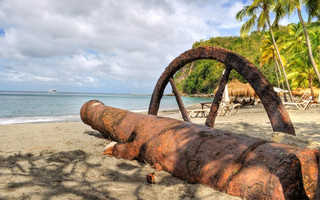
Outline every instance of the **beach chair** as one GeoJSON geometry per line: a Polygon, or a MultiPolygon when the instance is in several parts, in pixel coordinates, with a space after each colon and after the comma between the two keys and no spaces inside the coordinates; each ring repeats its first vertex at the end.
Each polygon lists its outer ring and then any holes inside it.
{"type": "Polygon", "coordinates": [[[237,113],[241,106],[241,104],[239,103],[233,104],[235,103],[227,103],[225,104],[221,103],[219,107],[218,114],[217,116],[222,116],[233,115],[237,113]]]}
{"type": "Polygon", "coordinates": [[[210,111],[209,109],[195,109],[193,110],[187,110],[188,115],[192,118],[197,118],[197,117],[201,118],[203,117],[207,117],[210,111]]]}
{"type": "Polygon", "coordinates": [[[297,102],[283,102],[284,106],[288,106],[291,105],[295,106],[300,110],[307,110],[311,107],[312,103],[312,101],[310,99],[310,94],[308,93],[304,93],[301,97],[297,102]]]}
{"type": "Polygon", "coordinates": [[[315,106],[319,108],[320,108],[320,95],[319,93],[318,99],[313,101],[312,103],[311,101],[311,106],[309,107],[315,106]]]}

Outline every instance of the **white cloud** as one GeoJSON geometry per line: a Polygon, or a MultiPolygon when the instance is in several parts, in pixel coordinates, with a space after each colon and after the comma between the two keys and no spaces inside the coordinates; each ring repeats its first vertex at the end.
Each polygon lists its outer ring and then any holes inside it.
{"type": "Polygon", "coordinates": [[[39,84],[43,82],[50,82],[62,85],[72,84],[80,86],[104,87],[103,83],[108,80],[122,81],[126,86],[131,83],[133,87],[143,87],[147,92],[151,92],[158,78],[170,62],[181,53],[191,48],[192,44],[196,41],[210,37],[229,34],[238,35],[239,22],[235,21],[234,14],[244,5],[239,1],[224,0],[218,1],[201,0],[197,1],[185,0],[148,0],[121,0],[117,1],[109,0],[70,0],[66,1],[48,0],[2,0],[0,4],[0,28],[5,31],[4,37],[0,37],[0,82],[6,80],[13,82],[33,81],[39,84]],[[9,73],[11,78],[5,78],[4,73],[9,73]],[[8,72],[9,68],[16,73],[8,72]]]}
{"type": "Polygon", "coordinates": [[[98,67],[103,65],[104,64],[102,60],[98,57],[94,55],[90,54],[81,54],[79,55],[75,55],[70,58],[67,58],[61,62],[61,66],[64,66],[74,71],[82,71],[80,72],[92,71],[96,70],[98,67]]]}
{"type": "Polygon", "coordinates": [[[279,24],[285,26],[289,24],[290,23],[288,18],[286,17],[282,18],[279,22],[279,24]]]}
{"type": "Polygon", "coordinates": [[[0,78],[6,81],[21,82],[35,82],[35,83],[40,81],[41,82],[46,82],[59,81],[59,79],[50,77],[36,75],[23,72],[21,72],[13,70],[8,70],[4,72],[0,72],[0,78]]]}

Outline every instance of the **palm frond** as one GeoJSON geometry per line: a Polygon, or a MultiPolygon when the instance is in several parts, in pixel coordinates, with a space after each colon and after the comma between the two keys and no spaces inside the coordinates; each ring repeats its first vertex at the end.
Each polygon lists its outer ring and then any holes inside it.
{"type": "Polygon", "coordinates": [[[320,16],[320,0],[304,0],[303,3],[304,3],[308,14],[310,14],[311,17],[315,17],[320,16]]]}
{"type": "Polygon", "coordinates": [[[298,28],[295,33],[295,37],[298,37],[303,36],[304,33],[303,30],[302,26],[298,28]]]}
{"type": "Polygon", "coordinates": [[[255,13],[257,13],[255,12],[259,9],[259,5],[261,2],[261,0],[254,0],[250,6],[248,6],[248,10],[247,11],[249,15],[253,15],[255,13]]]}
{"type": "MultiPolygon", "coordinates": [[[[284,56],[280,55],[282,61],[284,66],[288,65],[287,64],[287,60],[284,56]]],[[[278,60],[279,60],[279,59],[278,58],[278,60]]]]}
{"type": "Polygon", "coordinates": [[[273,9],[272,10],[275,14],[275,18],[273,23],[272,26],[273,27],[278,29],[279,27],[279,23],[280,19],[282,19],[286,14],[285,9],[283,5],[277,2],[273,9]]]}
{"type": "Polygon", "coordinates": [[[281,5],[287,14],[291,15],[295,10],[297,7],[297,5],[300,9],[300,5],[299,0],[278,0],[278,3],[281,4],[281,5]]]}
{"type": "Polygon", "coordinates": [[[320,27],[320,21],[315,21],[317,22],[313,22],[308,25],[308,29],[310,30],[319,29],[320,27]]]}
{"type": "Polygon", "coordinates": [[[267,20],[269,16],[267,11],[262,11],[258,18],[257,23],[257,27],[258,29],[262,28],[265,29],[265,27],[267,20]]]}
{"type": "Polygon", "coordinates": [[[240,33],[241,37],[243,37],[247,35],[248,35],[248,34],[253,28],[256,24],[256,20],[257,16],[255,15],[253,15],[249,20],[242,25],[240,29],[240,33]]]}
{"type": "Polygon", "coordinates": [[[236,15],[236,19],[240,21],[242,21],[242,20],[246,15],[247,17],[247,11],[249,6],[244,6],[244,8],[239,11],[236,15]]]}
{"type": "Polygon", "coordinates": [[[297,24],[290,25],[289,29],[289,33],[290,35],[295,37],[299,37],[303,35],[303,28],[300,22],[297,24]]]}

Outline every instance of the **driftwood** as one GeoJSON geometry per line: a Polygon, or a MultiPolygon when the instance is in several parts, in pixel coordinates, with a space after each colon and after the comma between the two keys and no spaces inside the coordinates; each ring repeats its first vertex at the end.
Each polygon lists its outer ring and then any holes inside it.
{"type": "Polygon", "coordinates": [[[317,161],[319,154],[319,150],[300,149],[295,147],[237,134],[177,120],[153,115],[144,115],[106,106],[99,101],[93,100],[84,104],[81,110],[81,120],[100,132],[108,139],[118,142],[112,149],[112,155],[117,158],[134,159],[146,162],[158,170],[164,170],[190,183],[201,183],[226,193],[248,199],[316,199],[316,193],[318,177],[318,168],[317,161]]]}

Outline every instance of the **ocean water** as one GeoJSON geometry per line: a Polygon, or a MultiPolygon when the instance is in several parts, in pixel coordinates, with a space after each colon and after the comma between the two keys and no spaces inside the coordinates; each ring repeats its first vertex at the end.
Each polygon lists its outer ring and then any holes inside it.
{"type": "MultiPolygon", "coordinates": [[[[150,103],[151,95],[123,94],[105,94],[83,93],[57,93],[51,94],[44,92],[24,92],[4,91],[0,91],[0,125],[6,124],[23,123],[46,122],[69,121],[80,121],[80,117],[79,113],[83,104],[90,100],[95,99],[102,102],[106,105],[118,108],[130,110],[136,112],[143,111],[147,111],[150,103]]],[[[160,106],[160,110],[173,110],[178,109],[178,107],[174,96],[163,96],[160,106]]],[[[202,102],[211,101],[211,99],[182,97],[183,101],[186,106],[202,102]]]]}

